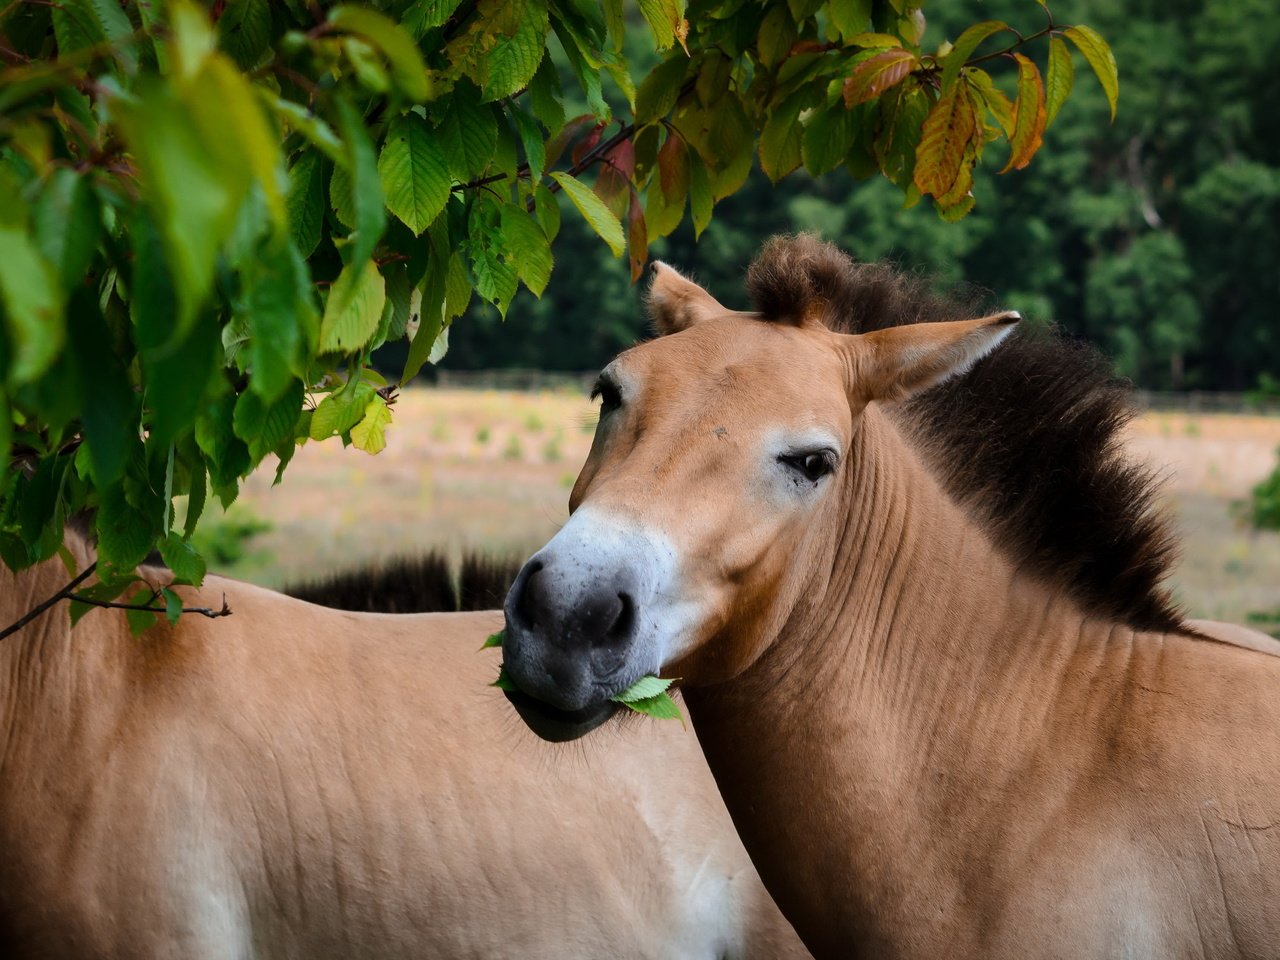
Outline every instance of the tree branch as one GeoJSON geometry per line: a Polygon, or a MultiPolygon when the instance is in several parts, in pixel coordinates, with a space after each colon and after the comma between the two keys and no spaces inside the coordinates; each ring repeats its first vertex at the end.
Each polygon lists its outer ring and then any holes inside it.
{"type": "Polygon", "coordinates": [[[38,617],[59,601],[70,598],[74,590],[96,570],[96,560],[57,592],[39,604],[17,621],[0,631],[0,641],[16,632],[38,617]]]}

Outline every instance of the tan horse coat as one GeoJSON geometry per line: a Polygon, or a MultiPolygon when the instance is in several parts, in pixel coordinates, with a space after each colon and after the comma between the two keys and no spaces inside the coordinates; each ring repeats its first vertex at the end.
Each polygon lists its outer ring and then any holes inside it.
{"type": "MultiPolygon", "coordinates": [[[[1229,625],[1178,626],[1161,597],[1137,587],[1114,590],[1094,573],[1108,558],[1107,543],[1068,580],[1018,541],[1037,531],[994,532],[985,503],[1003,492],[984,485],[977,459],[969,498],[943,487],[933,453],[886,404],[963,371],[1002,341],[1016,315],[844,334],[820,321],[840,294],[830,253],[796,240],[794,249],[775,244],[765,270],[814,299],[791,305],[766,286],[762,310],[795,310],[769,320],[731,312],[669,269],[660,268],[651,298],[662,337],[619,356],[601,375],[605,414],[575,491],[571,521],[527,565],[508,600],[507,667],[524,693],[566,711],[582,711],[646,671],[680,677],[699,740],[745,844],[776,900],[816,956],[886,958],[1280,958],[1280,658],[1268,639],[1229,625]],[[802,260],[828,272],[789,280],[802,260]],[[1144,617],[1171,627],[1134,627],[1144,617]],[[1126,590],[1142,614],[1126,613],[1126,590]]],[[[1053,458],[1075,453],[1049,443],[1034,468],[1050,483],[1053,458]]],[[[1143,553],[1114,574],[1141,583],[1143,553]]],[[[999,445],[994,428],[979,421],[970,440],[999,445]]],[[[1079,497],[1105,482],[1089,474],[1079,497]]],[[[1036,491],[1012,490],[1013,507],[1036,491]]]]}
{"type": "MultiPolygon", "coordinates": [[[[728,820],[692,735],[677,724],[639,723],[628,734],[550,752],[517,725],[500,693],[487,686],[497,671],[496,657],[477,648],[502,622],[497,613],[385,616],[328,611],[235,581],[212,577],[188,602],[220,606],[224,592],[235,615],[214,622],[191,616],[133,639],[117,611],[95,610],[72,632],[64,603],[0,644],[0,956],[7,958],[505,958],[769,958],[807,955],[761,886],[728,820]]],[[[0,571],[0,623],[9,623],[67,582],[67,572],[56,561],[16,576],[0,571]]]]}

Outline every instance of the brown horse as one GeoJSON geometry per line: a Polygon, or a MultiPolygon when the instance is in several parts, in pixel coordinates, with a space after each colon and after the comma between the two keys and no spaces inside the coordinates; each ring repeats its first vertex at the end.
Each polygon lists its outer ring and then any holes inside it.
{"type": "Polygon", "coordinates": [[[1127,416],[1125,393],[1095,354],[1045,333],[1013,333],[1016,313],[972,319],[884,266],[858,265],[809,237],[773,240],[747,275],[758,313],[734,313],[668,268],[658,267],[650,299],[660,337],[623,353],[599,376],[602,416],[591,452],[571,496],[572,519],[526,566],[508,598],[505,667],[521,689],[511,696],[535,730],[548,710],[583,733],[610,714],[609,695],[651,671],[680,678],[699,740],[747,848],[778,903],[816,956],[893,958],[1280,957],[1280,658],[1269,638],[1224,624],[1185,624],[1160,587],[1172,550],[1144,471],[1124,461],[1117,432],[1127,416]]]}
{"type": "MultiPolygon", "coordinates": [[[[502,622],[498,612],[388,616],[331,611],[232,580],[210,577],[201,591],[182,589],[188,605],[218,607],[225,596],[235,615],[215,621],[186,617],[133,639],[119,610],[93,610],[73,631],[64,605],[48,611],[0,644],[0,958],[583,958],[800,958],[808,955],[765,891],[738,839],[691,731],[647,721],[626,737],[564,749],[553,757],[513,720],[493,681],[497,658],[478,647],[502,622]]],[[[9,624],[66,583],[66,572],[56,560],[17,575],[0,570],[0,624],[9,624]]],[[[91,551],[73,536],[69,544],[81,567],[92,560],[91,551]]]]}

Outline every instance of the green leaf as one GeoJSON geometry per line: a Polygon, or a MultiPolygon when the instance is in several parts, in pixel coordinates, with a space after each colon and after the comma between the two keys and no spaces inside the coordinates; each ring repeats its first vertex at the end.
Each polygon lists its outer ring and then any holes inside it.
{"type": "Polygon", "coordinates": [[[119,572],[131,572],[142,562],[150,551],[158,530],[150,517],[130,504],[126,498],[123,485],[116,485],[101,493],[99,507],[95,520],[100,562],[119,572]]]}
{"type": "Polygon", "coordinates": [[[658,719],[679,719],[683,726],[683,718],[678,706],[669,694],[663,693],[651,698],[624,702],[624,706],[636,712],[658,719]]]}
{"type": "Polygon", "coordinates": [[[324,216],[324,197],[321,156],[315,151],[308,149],[301,153],[289,170],[289,186],[286,196],[286,211],[290,230],[294,241],[303,257],[310,257],[320,242],[324,216]]]}
{"type": "Polygon", "coordinates": [[[617,702],[626,703],[652,698],[666,691],[674,681],[670,679],[664,679],[654,676],[644,676],[622,691],[609,698],[617,702]]]}
{"type": "Polygon", "coordinates": [[[354,229],[348,251],[347,264],[361,264],[370,258],[385,229],[386,217],[385,201],[373,146],[368,136],[362,117],[346,98],[339,98],[337,103],[339,127],[348,151],[354,229]]]}
{"type": "Polygon", "coordinates": [[[277,400],[268,404],[258,395],[250,391],[243,392],[236,401],[232,424],[235,434],[245,442],[249,449],[252,465],[256,465],[264,457],[286,441],[293,439],[295,426],[300,416],[304,394],[302,382],[296,380],[277,400]]]}
{"type": "Polygon", "coordinates": [[[479,92],[470,83],[462,82],[455,87],[454,94],[448,100],[439,126],[438,135],[454,178],[466,182],[481,176],[493,158],[497,147],[497,126],[492,111],[480,102],[479,92]]]}
{"type": "Polygon", "coordinates": [[[248,70],[258,65],[266,54],[271,32],[271,12],[267,0],[228,0],[217,22],[217,32],[221,48],[227,52],[241,69],[248,70]]]}
{"type": "Polygon", "coordinates": [[[452,189],[448,161],[425,121],[412,112],[394,120],[386,137],[378,164],[387,206],[415,235],[420,235],[443,209],[452,189]]]}
{"type": "Polygon", "coordinates": [[[678,40],[683,47],[688,28],[683,18],[684,8],[684,0],[639,0],[639,6],[642,14],[652,30],[659,51],[669,48],[678,40]]]}
{"type": "Polygon", "coordinates": [[[140,588],[131,595],[126,602],[131,605],[124,613],[132,635],[136,638],[155,625],[159,617],[159,612],[153,610],[146,606],[152,599],[152,591],[145,586],[140,588]]]}
{"type": "MultiPolygon", "coordinates": [[[[250,185],[249,169],[242,164],[227,168],[205,141],[194,115],[172,87],[158,80],[143,80],[137,100],[118,103],[119,123],[139,171],[139,180],[156,216],[175,283],[178,300],[178,314],[172,331],[175,338],[185,335],[210,290],[219,249],[231,233],[239,206],[250,185]]],[[[221,104],[206,104],[200,109],[220,115],[221,104]]]]}
{"type": "Polygon", "coordinates": [[[536,120],[513,103],[509,109],[521,143],[529,173],[529,183],[535,185],[540,182],[546,162],[545,142],[536,120]]]}
{"type": "Polygon", "coordinates": [[[1100,82],[1109,104],[1113,122],[1116,114],[1119,92],[1118,70],[1114,56],[1108,44],[1096,31],[1086,26],[1072,26],[1063,31],[1064,35],[1073,42],[1084,56],[1100,82]]]}
{"type": "Polygon", "coordinates": [[[761,168],[772,182],[776,183],[801,164],[802,158],[802,139],[803,131],[798,119],[800,111],[809,104],[812,98],[812,91],[806,88],[790,96],[773,111],[761,131],[759,150],[761,168]]]}
{"type": "Polygon", "coordinates": [[[216,400],[205,403],[204,408],[196,422],[194,434],[199,448],[205,455],[213,490],[226,508],[235,498],[238,478],[250,469],[250,456],[247,445],[234,433],[233,422],[236,399],[234,395],[228,394],[216,400]]]}
{"type": "Polygon", "coordinates": [[[599,198],[589,188],[567,173],[554,172],[549,175],[558,183],[590,226],[607,244],[615,257],[620,257],[625,249],[625,242],[622,229],[618,220],[599,198]]]}
{"type": "Polygon", "coordinates": [[[365,346],[377,331],[385,301],[385,281],[372,261],[348,263],[332,286],[321,323],[319,349],[321,353],[339,352],[348,353],[358,350],[365,346]]]}
{"type": "MultiPolygon", "coordinates": [[[[81,596],[94,600],[105,602],[113,602],[130,586],[136,582],[136,578],[129,577],[107,583],[101,582],[94,583],[77,591],[73,596],[81,596]]],[[[99,608],[95,605],[82,602],[72,599],[70,603],[70,617],[73,627],[88,613],[99,608]]]]}
{"type": "Polygon", "coordinates": [[[484,649],[503,646],[505,638],[505,629],[487,637],[480,649],[484,649]]]}
{"type": "Polygon", "coordinates": [[[995,85],[989,74],[977,68],[971,68],[964,74],[972,92],[980,103],[986,106],[1007,138],[1012,138],[1014,132],[1013,105],[1006,94],[995,85]]]}
{"type": "Polygon", "coordinates": [[[500,666],[498,677],[489,685],[505,691],[512,692],[518,691],[518,688],[505,671],[505,666],[500,666]]]}
{"type": "Polygon", "coordinates": [[[1019,53],[1014,53],[1014,58],[1018,65],[1018,97],[1014,105],[1013,134],[1010,138],[1011,156],[1001,173],[1027,166],[1040,146],[1046,122],[1045,92],[1038,69],[1032,60],[1019,53]]]}
{"type": "Polygon", "coordinates": [[[841,164],[853,143],[856,131],[855,114],[838,104],[814,111],[803,131],[802,144],[802,156],[806,170],[814,177],[834,169],[841,164]]]}
{"type": "Polygon", "coordinates": [[[343,390],[326,397],[317,407],[312,416],[309,431],[310,438],[314,440],[322,440],[334,435],[344,435],[362,419],[370,402],[375,395],[374,388],[367,383],[360,380],[349,390],[343,390]]]}
{"type": "MultiPolygon", "coordinates": [[[[761,64],[766,67],[774,67],[787,56],[798,38],[796,22],[785,5],[778,4],[771,7],[762,19],[757,35],[756,46],[761,64]]],[[[846,5],[845,0],[840,0],[832,4],[833,12],[837,8],[843,9],[846,5]]]]}
{"type": "Polygon", "coordinates": [[[830,0],[827,6],[830,21],[844,41],[848,42],[852,37],[869,29],[872,10],[872,0],[830,0]]]}
{"type": "Polygon", "coordinates": [[[101,488],[116,482],[123,473],[127,459],[137,449],[139,429],[135,397],[128,374],[112,346],[109,331],[93,294],[82,286],[73,295],[68,316],[71,369],[75,378],[69,386],[75,391],[96,485],[101,488]]]}
{"type": "Polygon", "coordinates": [[[548,12],[545,0],[525,0],[519,25],[512,35],[500,37],[485,59],[485,78],[483,98],[486,102],[496,101],[512,95],[525,88],[533,78],[543,58],[549,26],[548,12]]]}
{"type": "Polygon", "coordinates": [[[1068,49],[1064,41],[1056,36],[1050,38],[1045,90],[1046,128],[1052,124],[1062,105],[1068,97],[1073,85],[1074,77],[1074,66],[1068,49]]]}
{"type": "Polygon", "coordinates": [[[34,208],[34,240],[44,258],[54,266],[63,289],[69,289],[82,282],[94,255],[102,229],[98,203],[87,178],[65,168],[59,168],[53,171],[34,208]]]}
{"type": "Polygon", "coordinates": [[[548,51],[544,56],[529,86],[530,105],[534,114],[542,123],[552,137],[556,136],[564,126],[565,120],[562,91],[557,70],[548,51]]]}
{"type": "Polygon", "coordinates": [[[244,313],[242,319],[248,331],[249,388],[268,404],[276,400],[295,378],[305,373],[302,357],[306,341],[314,343],[317,318],[312,300],[310,278],[301,256],[286,238],[277,235],[260,248],[258,255],[242,272],[244,313]]]}
{"type": "Polygon", "coordinates": [[[40,376],[55,359],[63,343],[62,298],[55,269],[40,254],[31,239],[21,229],[5,227],[0,229],[0,296],[5,308],[4,314],[12,351],[8,380],[15,385],[26,383],[40,376]]]}
{"type": "Polygon", "coordinates": [[[206,573],[206,563],[191,543],[171,530],[159,544],[159,551],[165,564],[178,579],[196,586],[201,584],[206,573]]]}
{"type": "Polygon", "coordinates": [[[506,203],[501,210],[501,227],[511,258],[514,262],[518,277],[536,297],[540,297],[547,286],[553,266],[550,244],[541,226],[523,207],[506,203]]]}
{"type": "Polygon", "coordinates": [[[427,101],[431,94],[426,65],[414,40],[401,26],[382,14],[366,8],[345,5],[332,8],[328,16],[329,23],[338,28],[361,37],[382,51],[390,66],[397,87],[413,102],[427,101]]]}
{"type": "Polygon", "coordinates": [[[383,397],[375,395],[374,399],[366,406],[363,417],[350,431],[352,445],[368,454],[377,454],[386,447],[386,428],[392,421],[392,412],[383,397]]]}
{"type": "Polygon", "coordinates": [[[954,84],[967,60],[980,44],[992,35],[1011,29],[1002,21],[991,20],[973,24],[962,32],[953,45],[943,62],[943,70],[940,87],[943,93],[947,92],[954,84]]]}
{"type": "Polygon", "coordinates": [[[183,611],[183,603],[180,597],[175,591],[168,587],[165,587],[160,590],[165,603],[165,613],[167,621],[171,625],[176,624],[181,616],[183,611]]]}
{"type": "Polygon", "coordinates": [[[653,69],[639,86],[636,93],[635,122],[638,127],[653,122],[670,113],[677,103],[689,62],[684,54],[676,53],[653,69]]]}
{"type": "Polygon", "coordinates": [[[690,179],[689,198],[690,212],[695,232],[695,240],[699,238],[710,222],[713,211],[714,201],[708,174],[702,159],[695,154],[690,156],[690,179]]]}
{"type": "Polygon", "coordinates": [[[275,97],[268,99],[269,104],[275,111],[279,118],[291,128],[301,134],[332,161],[344,167],[348,165],[350,161],[348,153],[341,140],[328,123],[305,107],[294,102],[275,97]]]}

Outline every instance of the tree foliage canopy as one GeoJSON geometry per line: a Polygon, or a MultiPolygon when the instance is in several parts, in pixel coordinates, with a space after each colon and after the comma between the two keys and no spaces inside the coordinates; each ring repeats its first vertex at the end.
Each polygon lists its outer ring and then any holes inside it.
{"type": "Polygon", "coordinates": [[[273,454],[278,478],[299,444],[336,437],[372,454],[384,447],[395,389],[369,363],[371,352],[388,341],[408,340],[402,382],[446,350],[450,325],[476,296],[504,314],[521,284],[538,297],[551,280],[561,215],[579,218],[638,276],[650,243],[688,220],[700,235],[719,202],[739,191],[755,163],[775,182],[794,170],[886,177],[910,205],[927,196],[945,221],[962,218],[974,207],[974,172],[997,141],[1005,171],[1027,166],[1074,84],[1072,47],[1096,75],[1113,114],[1119,83],[1109,47],[1088,25],[1057,25],[1045,4],[1025,3],[1042,26],[1026,34],[999,20],[971,24],[932,50],[923,47],[924,13],[914,0],[641,0],[633,10],[620,0],[385,0],[362,4],[221,0],[203,7],[187,0],[60,0],[55,4],[10,3],[0,10],[0,188],[8,199],[0,209],[0,450],[7,451],[0,489],[0,558],[17,569],[57,553],[67,517],[88,510],[98,543],[101,600],[127,589],[134,567],[156,548],[180,581],[199,582],[205,564],[189,542],[210,494],[230,504],[245,476],[273,454]],[[640,30],[653,42],[633,53],[640,30]]]}

